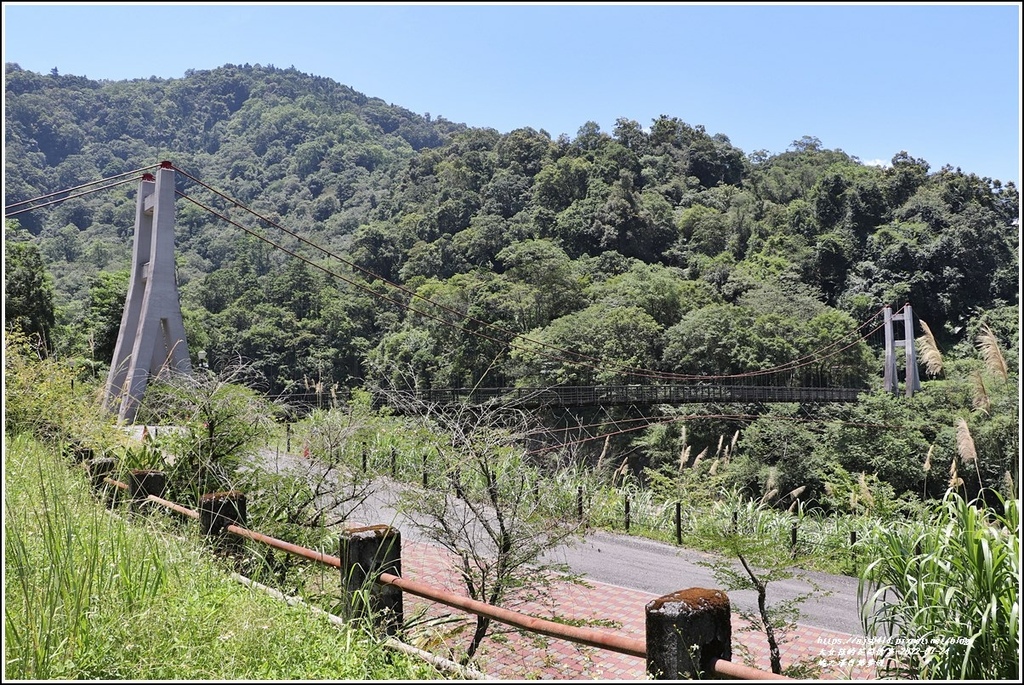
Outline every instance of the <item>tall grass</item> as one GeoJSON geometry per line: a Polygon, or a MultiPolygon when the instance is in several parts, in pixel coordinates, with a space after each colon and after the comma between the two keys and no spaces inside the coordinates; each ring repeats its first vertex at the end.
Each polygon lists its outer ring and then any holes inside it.
{"type": "Polygon", "coordinates": [[[339,630],[320,618],[235,584],[215,563],[196,533],[167,535],[171,519],[108,511],[91,497],[85,477],[68,468],[55,453],[28,437],[5,438],[4,474],[5,616],[4,673],[5,679],[261,680],[268,679],[398,680],[437,678],[437,671],[423,663],[388,651],[353,630],[339,630]]]}
{"type": "Polygon", "coordinates": [[[951,489],[935,508],[934,518],[927,527],[912,535],[879,527],[872,533],[878,542],[878,556],[866,567],[860,582],[860,602],[864,608],[863,621],[867,635],[877,639],[881,672],[895,677],[954,680],[1013,680],[1020,677],[1019,647],[1020,528],[1018,499],[1002,502],[1002,513],[986,507],[981,500],[968,501],[951,489]]]}

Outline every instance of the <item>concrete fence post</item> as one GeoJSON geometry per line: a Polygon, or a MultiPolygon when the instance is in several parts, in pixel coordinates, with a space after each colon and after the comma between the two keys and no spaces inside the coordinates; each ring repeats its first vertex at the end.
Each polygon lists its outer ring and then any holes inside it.
{"type": "Polygon", "coordinates": [[[856,570],[858,561],[857,556],[857,550],[856,546],[857,542],[857,534],[855,530],[850,530],[850,539],[851,557],[852,563],[854,570],[856,570]]]}
{"type": "Polygon", "coordinates": [[[64,453],[73,463],[84,463],[94,458],[94,449],[83,445],[79,441],[74,441],[64,447],[64,453]]]}
{"type": "Polygon", "coordinates": [[[131,503],[133,508],[138,508],[150,494],[161,498],[166,490],[166,475],[163,471],[142,469],[131,469],[128,474],[128,491],[131,503]]]}
{"type": "Polygon", "coordinates": [[[386,525],[371,526],[347,528],[340,534],[341,577],[345,618],[350,621],[368,616],[388,635],[397,635],[402,629],[404,620],[402,591],[396,587],[377,582],[382,573],[401,576],[401,531],[386,525]]]}
{"type": "Polygon", "coordinates": [[[223,532],[228,525],[246,526],[246,497],[244,493],[236,490],[227,491],[204,494],[199,499],[199,517],[201,533],[205,535],[217,535],[223,532]]]}
{"type": "Polygon", "coordinates": [[[650,602],[646,607],[646,635],[647,673],[653,679],[664,680],[712,678],[713,663],[716,659],[731,660],[731,611],[729,599],[723,591],[700,588],[691,588],[666,595],[650,602]]]}
{"type": "Polygon", "coordinates": [[[108,506],[113,506],[117,500],[118,489],[105,483],[105,479],[113,473],[117,463],[117,459],[110,457],[102,457],[89,460],[86,464],[86,468],[89,480],[94,491],[103,498],[108,506]]]}
{"type": "Polygon", "coordinates": [[[93,458],[86,463],[86,468],[91,485],[94,490],[101,490],[105,484],[105,478],[111,474],[116,466],[116,459],[109,457],[93,458]]]}

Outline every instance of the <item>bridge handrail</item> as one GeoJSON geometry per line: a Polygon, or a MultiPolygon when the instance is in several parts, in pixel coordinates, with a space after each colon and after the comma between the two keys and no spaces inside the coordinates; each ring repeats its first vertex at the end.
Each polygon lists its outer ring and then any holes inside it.
{"type": "Polygon", "coordinates": [[[689,383],[685,384],[635,384],[592,386],[578,386],[568,385],[539,387],[429,388],[373,391],[375,398],[381,402],[393,405],[449,405],[460,404],[479,405],[498,404],[509,406],[536,407],[545,405],[570,406],[613,404],[660,404],[711,402],[854,402],[865,389],[861,387],[799,386],[767,386],[747,384],[726,384],[689,383]]]}

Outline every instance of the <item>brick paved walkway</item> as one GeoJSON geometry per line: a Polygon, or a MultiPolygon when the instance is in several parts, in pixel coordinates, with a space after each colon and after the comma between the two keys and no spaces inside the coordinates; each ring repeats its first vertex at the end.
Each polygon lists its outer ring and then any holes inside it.
{"type": "MultiPolygon", "coordinates": [[[[505,632],[502,624],[492,623],[491,634],[484,642],[473,666],[491,677],[506,680],[553,679],[560,680],[646,680],[645,660],[542,636],[505,632]]],[[[552,594],[556,607],[535,603],[513,608],[519,612],[546,618],[557,616],[564,621],[591,621],[586,625],[640,640],[644,639],[645,605],[657,595],[588,580],[586,585],[558,582],[552,594]]],[[[816,679],[874,679],[873,661],[856,636],[799,625],[780,648],[784,669],[802,661],[819,669],[805,676],[816,679]]],[[[411,625],[408,641],[446,657],[465,649],[471,635],[470,616],[446,606],[407,594],[405,598],[405,617],[411,625]],[[422,621],[418,630],[412,619],[418,615],[422,621]]],[[[403,576],[465,596],[466,592],[452,570],[451,559],[443,549],[427,544],[403,541],[403,576]]],[[[764,634],[742,630],[745,622],[733,615],[733,660],[765,670],[771,670],[764,634]]]]}

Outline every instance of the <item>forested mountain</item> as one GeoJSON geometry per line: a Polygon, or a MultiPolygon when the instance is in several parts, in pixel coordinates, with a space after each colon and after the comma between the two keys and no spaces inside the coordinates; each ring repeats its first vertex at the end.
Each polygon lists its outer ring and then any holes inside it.
{"type": "MultiPolygon", "coordinates": [[[[190,347],[207,349],[214,366],[240,358],[254,362],[272,394],[382,382],[423,387],[615,383],[631,380],[625,368],[712,375],[767,369],[821,349],[887,304],[911,303],[941,348],[969,358],[982,325],[997,334],[1015,382],[1018,344],[1019,195],[1015,185],[896,153],[889,168],[873,167],[808,135],[782,153],[740,151],[726,137],[669,115],[643,123],[620,118],[610,133],[584,121],[573,139],[523,127],[507,133],[422,116],[326,79],[272,66],[227,66],[174,78],[108,82],[57,74],[40,75],[6,64],[5,206],[166,161],[269,219],[270,223],[230,216],[304,257],[306,262],[272,247],[187,201],[177,207],[178,276],[190,347]],[[549,351],[570,350],[594,363],[576,364],[549,351]]],[[[53,282],[57,320],[47,332],[58,353],[104,364],[111,358],[130,264],[135,184],[129,184],[18,215],[4,243],[26,243],[20,261],[40,253],[53,282]]],[[[845,469],[875,474],[899,490],[923,490],[922,455],[944,429],[924,426],[877,450],[847,429],[795,440],[808,450],[857,446],[845,469]],[[914,465],[874,463],[912,454],[914,465]]],[[[875,350],[853,349],[844,370],[876,385],[882,373],[875,350]]],[[[1001,477],[1017,438],[1000,424],[990,468],[1001,477]]],[[[642,437],[647,464],[677,460],[659,433],[642,437]]],[[[747,480],[766,488],[776,459],[750,466],[747,480]]],[[[804,464],[788,480],[824,482],[821,469],[804,464]]],[[[853,413],[901,412],[905,405],[865,403],[853,413]]],[[[710,422],[690,440],[718,441],[722,426],[710,422]]],[[[179,190],[211,202],[203,188],[179,176],[179,190]]],[[[750,451],[766,436],[750,429],[750,451]]],[[[955,447],[943,446],[947,466],[955,447]]],[[[958,387],[955,403],[970,392],[958,387]]]]}

